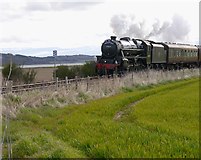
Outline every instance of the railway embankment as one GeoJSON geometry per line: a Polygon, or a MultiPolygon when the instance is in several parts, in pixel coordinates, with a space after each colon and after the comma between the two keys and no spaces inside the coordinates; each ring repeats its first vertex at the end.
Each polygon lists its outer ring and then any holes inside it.
{"type": "Polygon", "coordinates": [[[42,106],[62,107],[68,105],[75,104],[79,104],[88,102],[92,100],[117,94],[123,90],[128,90],[131,88],[135,88],[145,86],[149,86],[155,84],[161,83],[165,83],[169,81],[173,81],[177,80],[186,79],[199,76],[199,69],[187,69],[183,70],[171,70],[173,71],[151,70],[130,73],[122,77],[115,76],[112,78],[104,78],[94,79],[90,80],[86,79],[78,81],[70,81],[72,80],[65,81],[56,85],[51,85],[47,86],[43,85],[33,90],[31,88],[25,92],[10,93],[3,95],[3,106],[2,111],[4,115],[8,114],[13,117],[14,117],[20,109],[26,107],[31,108],[44,107],[42,106]]]}

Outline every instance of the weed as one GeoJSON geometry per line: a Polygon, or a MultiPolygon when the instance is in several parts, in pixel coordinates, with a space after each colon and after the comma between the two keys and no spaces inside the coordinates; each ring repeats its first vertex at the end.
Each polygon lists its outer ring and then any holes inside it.
{"type": "Polygon", "coordinates": [[[31,142],[29,138],[25,137],[21,139],[14,144],[13,149],[13,155],[15,155],[15,158],[25,158],[32,155],[36,152],[38,151],[39,146],[35,143],[32,142],[32,140],[31,142]]]}
{"type": "Polygon", "coordinates": [[[79,92],[78,94],[78,98],[77,96],[78,100],[82,101],[86,103],[89,98],[90,97],[86,94],[82,92],[79,92]]]}
{"type": "Polygon", "coordinates": [[[127,92],[132,92],[134,90],[132,88],[124,87],[122,87],[122,91],[126,93],[127,92]]]}

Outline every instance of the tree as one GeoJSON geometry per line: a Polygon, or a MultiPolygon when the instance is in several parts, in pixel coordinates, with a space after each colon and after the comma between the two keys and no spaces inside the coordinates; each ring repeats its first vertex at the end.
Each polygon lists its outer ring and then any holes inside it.
{"type": "Polygon", "coordinates": [[[23,83],[21,82],[26,83],[31,83],[35,80],[36,72],[32,69],[31,69],[27,72],[23,72],[22,68],[21,68],[17,65],[13,63],[11,67],[10,68],[10,64],[6,64],[3,68],[2,70],[3,78],[4,76],[5,80],[8,80],[8,77],[10,81],[11,80],[12,80],[14,84],[23,83]],[[9,75],[10,73],[10,77],[7,76],[9,76],[9,75]]]}
{"type": "Polygon", "coordinates": [[[3,76],[7,81],[8,79],[9,78],[10,81],[11,79],[14,83],[18,83],[22,81],[23,73],[22,69],[17,65],[13,63],[11,67],[10,64],[7,64],[3,67],[2,72],[3,76]],[[7,76],[9,76],[10,73],[10,77],[7,76]]]}
{"type": "Polygon", "coordinates": [[[71,66],[71,68],[70,68],[73,73],[74,73],[74,78],[76,76],[81,77],[82,76],[81,71],[81,67],[83,67],[78,65],[76,66],[71,66]]]}
{"type": "Polygon", "coordinates": [[[80,66],[58,66],[58,69],[56,71],[56,77],[58,77],[60,79],[65,79],[66,76],[71,79],[74,78],[76,77],[74,76],[83,77],[92,76],[96,75],[95,68],[95,62],[86,62],[84,65],[80,66]]]}
{"type": "Polygon", "coordinates": [[[93,61],[89,62],[87,62],[82,66],[81,71],[82,75],[85,77],[89,76],[93,76],[96,75],[95,68],[95,62],[93,61]]]}
{"type": "Polygon", "coordinates": [[[67,66],[58,66],[56,72],[56,77],[58,77],[60,79],[65,79],[66,75],[68,78],[75,78],[76,74],[75,74],[74,70],[71,69],[67,66]]]}

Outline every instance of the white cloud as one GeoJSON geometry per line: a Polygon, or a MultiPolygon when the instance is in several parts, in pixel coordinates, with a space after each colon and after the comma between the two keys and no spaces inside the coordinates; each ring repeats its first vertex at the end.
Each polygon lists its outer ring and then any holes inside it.
{"type": "Polygon", "coordinates": [[[92,6],[97,5],[103,2],[94,1],[88,2],[90,1],[69,1],[63,2],[65,1],[61,1],[59,2],[46,2],[48,3],[40,2],[32,2],[26,3],[26,5],[24,9],[28,11],[54,11],[71,10],[85,10],[92,6]]]}

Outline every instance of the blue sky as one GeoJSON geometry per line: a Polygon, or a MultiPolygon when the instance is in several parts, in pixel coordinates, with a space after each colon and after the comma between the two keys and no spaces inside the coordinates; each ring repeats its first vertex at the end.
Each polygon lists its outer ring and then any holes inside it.
{"type": "Polygon", "coordinates": [[[170,41],[184,43],[198,44],[199,40],[199,0],[129,0],[73,0],[59,0],[55,1],[51,0],[1,0],[0,5],[0,52],[6,53],[21,54],[31,56],[52,56],[52,49],[58,49],[58,55],[84,54],[95,55],[101,54],[100,49],[101,43],[112,35],[123,36],[130,36],[133,38],[148,38],[157,41],[170,41]]]}

